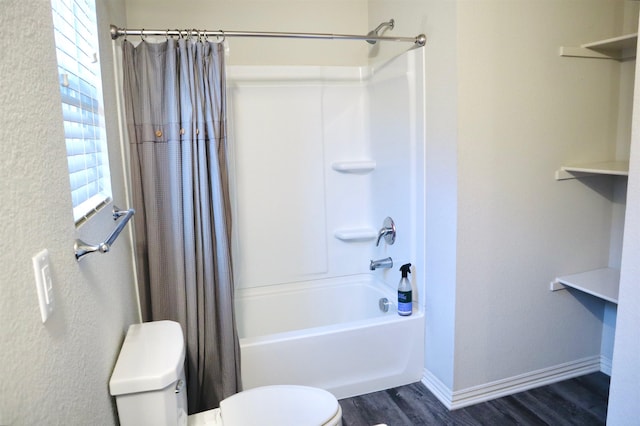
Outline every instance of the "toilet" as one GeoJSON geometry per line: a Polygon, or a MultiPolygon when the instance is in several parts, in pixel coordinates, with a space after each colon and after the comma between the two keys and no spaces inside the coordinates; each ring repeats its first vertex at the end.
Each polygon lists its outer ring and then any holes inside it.
{"type": "Polygon", "coordinates": [[[187,400],[184,368],[185,348],[181,325],[172,321],[158,321],[130,325],[109,383],[110,392],[116,399],[118,415],[121,426],[140,426],[144,425],[167,426],[341,426],[342,410],[337,400],[330,392],[314,387],[291,385],[276,385],[259,387],[240,392],[221,401],[218,408],[187,416],[187,400]]]}

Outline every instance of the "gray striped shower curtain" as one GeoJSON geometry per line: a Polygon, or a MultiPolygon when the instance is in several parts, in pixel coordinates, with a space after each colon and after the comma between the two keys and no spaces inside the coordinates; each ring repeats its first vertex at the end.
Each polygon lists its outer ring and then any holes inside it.
{"type": "Polygon", "coordinates": [[[203,40],[181,38],[154,43],[143,40],[136,46],[127,40],[123,42],[123,81],[126,117],[130,146],[130,162],[133,202],[136,210],[135,221],[136,254],[140,301],[144,321],[168,319],[179,321],[185,334],[187,352],[186,371],[189,412],[194,413],[217,406],[221,400],[240,390],[240,352],[233,307],[234,287],[231,264],[231,219],[227,157],[224,45],[203,40]]]}

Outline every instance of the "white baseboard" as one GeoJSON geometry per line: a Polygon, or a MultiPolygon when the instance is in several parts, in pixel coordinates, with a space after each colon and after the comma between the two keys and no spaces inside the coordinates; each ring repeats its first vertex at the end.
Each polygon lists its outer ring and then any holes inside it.
{"type": "Polygon", "coordinates": [[[452,391],[434,375],[428,370],[424,368],[423,375],[421,381],[434,396],[446,407],[451,411],[451,399],[452,391]]]}
{"type": "Polygon", "coordinates": [[[600,371],[605,374],[609,376],[611,376],[612,368],[612,359],[601,355],[600,360],[600,371]]]}
{"type": "MultiPolygon", "coordinates": [[[[450,410],[457,409],[542,386],[587,374],[604,370],[606,362],[601,356],[594,356],[527,373],[496,381],[456,391],[452,391],[436,377],[426,369],[423,374],[422,383],[450,410]]],[[[609,371],[611,365],[609,360],[609,371]]]]}

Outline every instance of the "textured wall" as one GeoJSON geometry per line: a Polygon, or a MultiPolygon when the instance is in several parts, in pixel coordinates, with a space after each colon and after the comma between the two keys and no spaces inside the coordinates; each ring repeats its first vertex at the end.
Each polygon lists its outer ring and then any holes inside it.
{"type": "MultiPolygon", "coordinates": [[[[0,424],[115,424],[112,400],[108,393],[108,380],[127,326],[138,318],[131,261],[131,249],[125,232],[109,254],[85,259],[81,264],[76,263],[73,252],[73,240],[78,237],[93,243],[104,238],[114,226],[107,208],[78,230],[74,227],[69,189],[50,7],[49,1],[3,0],[2,5],[0,47],[0,138],[3,147],[0,156],[0,196],[2,200],[2,225],[0,229],[0,375],[0,424]],[[41,322],[31,257],[43,248],[49,249],[56,309],[46,324],[41,322]]],[[[108,36],[104,34],[103,62],[107,64],[103,77],[109,83],[105,88],[106,105],[115,201],[124,207],[119,145],[113,100],[113,68],[109,65],[111,50],[108,36]]],[[[100,3],[99,11],[103,21],[122,19],[123,4],[113,1],[100,3]]]]}

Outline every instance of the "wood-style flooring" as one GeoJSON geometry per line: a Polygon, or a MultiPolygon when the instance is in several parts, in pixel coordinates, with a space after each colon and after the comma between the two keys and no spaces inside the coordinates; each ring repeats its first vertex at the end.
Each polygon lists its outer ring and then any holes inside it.
{"type": "Polygon", "coordinates": [[[487,425],[495,426],[514,425],[579,425],[605,425],[609,387],[609,377],[602,373],[594,373],[452,411],[448,410],[421,382],[351,398],[339,400],[343,411],[343,426],[370,426],[382,423],[391,426],[437,425],[460,425],[464,426],[487,425]]]}

